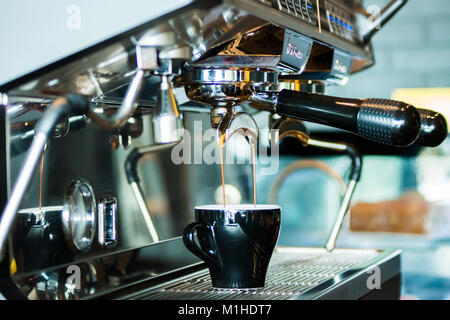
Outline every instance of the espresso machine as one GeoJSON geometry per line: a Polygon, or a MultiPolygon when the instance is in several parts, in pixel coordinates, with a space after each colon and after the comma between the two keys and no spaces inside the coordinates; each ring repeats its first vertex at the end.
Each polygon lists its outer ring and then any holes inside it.
{"type": "MultiPolygon", "coordinates": [[[[418,109],[404,102],[382,99],[339,98],[326,95],[327,85],[344,85],[350,76],[373,66],[375,62],[371,39],[405,4],[407,0],[391,0],[375,15],[368,12],[361,0],[186,0],[184,5],[163,15],[36,70],[0,86],[1,120],[1,187],[0,246],[1,250],[0,297],[8,299],[56,300],[77,299],[327,299],[398,298],[400,293],[400,250],[336,248],[336,241],[361,173],[362,155],[352,143],[333,141],[333,132],[326,138],[316,138],[305,124],[314,123],[349,132],[379,146],[390,148],[435,147],[447,137],[447,126],[441,114],[428,110],[418,109]],[[342,200],[328,238],[322,248],[277,247],[270,263],[265,288],[256,290],[220,290],[212,289],[206,265],[184,248],[181,237],[184,227],[192,222],[194,205],[213,203],[220,180],[220,169],[202,159],[202,151],[216,142],[226,144],[237,136],[240,140],[235,156],[254,145],[267,150],[267,158],[278,156],[279,144],[286,138],[296,139],[306,151],[318,149],[334,154],[347,155],[351,160],[350,175],[344,185],[342,200]],[[379,275],[380,288],[369,285],[374,274],[379,275]]],[[[249,185],[251,178],[242,167],[228,171],[227,181],[242,190],[237,199],[250,202],[254,191],[249,185]]]]}

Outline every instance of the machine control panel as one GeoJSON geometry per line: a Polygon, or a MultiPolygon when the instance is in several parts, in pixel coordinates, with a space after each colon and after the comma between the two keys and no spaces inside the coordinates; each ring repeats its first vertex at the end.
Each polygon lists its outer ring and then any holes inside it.
{"type": "Polygon", "coordinates": [[[331,33],[339,38],[355,43],[359,42],[360,37],[358,37],[357,31],[355,26],[356,22],[355,12],[352,11],[344,6],[339,5],[329,0],[256,0],[257,2],[262,3],[286,14],[314,26],[318,28],[320,32],[326,31],[331,33]]]}
{"type": "Polygon", "coordinates": [[[313,25],[317,25],[317,21],[315,12],[315,8],[313,5],[311,0],[277,0],[276,5],[277,9],[290,15],[298,18],[313,25]]]}

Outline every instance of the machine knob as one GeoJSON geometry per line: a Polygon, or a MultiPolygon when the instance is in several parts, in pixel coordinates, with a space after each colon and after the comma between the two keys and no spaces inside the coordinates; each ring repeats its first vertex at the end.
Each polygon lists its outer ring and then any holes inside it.
{"type": "Polygon", "coordinates": [[[438,146],[447,138],[448,134],[448,130],[446,121],[442,114],[431,110],[423,109],[417,109],[420,115],[421,119],[421,130],[418,138],[416,144],[429,147],[434,147],[438,146]]]}

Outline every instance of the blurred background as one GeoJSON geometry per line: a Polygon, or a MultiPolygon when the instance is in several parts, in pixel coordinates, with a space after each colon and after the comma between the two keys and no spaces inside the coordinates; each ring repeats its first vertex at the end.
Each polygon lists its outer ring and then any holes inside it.
{"type": "MultiPolygon", "coordinates": [[[[364,156],[362,177],[355,194],[352,208],[337,243],[340,247],[402,248],[403,283],[402,294],[404,299],[450,299],[450,143],[448,139],[440,147],[433,149],[424,149],[410,155],[368,155],[364,156]]],[[[356,98],[379,97],[406,101],[418,107],[429,108],[444,113],[448,122],[450,114],[450,0],[419,1],[411,0],[373,39],[376,62],[375,66],[350,78],[345,87],[329,87],[326,94],[356,98]]],[[[325,243],[328,232],[339,209],[341,185],[325,173],[316,169],[301,169],[288,176],[280,187],[277,200],[283,209],[283,221],[280,245],[320,246],[325,243]]],[[[344,157],[314,157],[325,162],[345,179],[350,160],[344,157]]],[[[274,178],[267,177],[259,184],[261,197],[269,195],[274,178]]],[[[280,165],[280,171],[296,161],[297,157],[282,157],[280,165]]],[[[387,1],[365,1],[366,6],[372,4],[379,5],[387,1]]]]}

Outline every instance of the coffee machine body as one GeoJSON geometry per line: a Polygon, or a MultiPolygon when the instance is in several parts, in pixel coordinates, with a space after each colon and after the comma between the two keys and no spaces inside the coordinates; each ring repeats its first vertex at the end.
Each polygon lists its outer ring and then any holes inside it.
{"type": "MultiPolygon", "coordinates": [[[[192,279],[177,284],[200,284],[197,298],[218,298],[221,293],[209,291],[205,265],[184,247],[181,237],[184,227],[193,221],[195,205],[220,202],[222,188],[218,153],[211,152],[216,146],[217,131],[230,143],[227,153],[242,164],[225,165],[227,196],[234,201],[251,203],[254,197],[248,163],[249,148],[243,146],[257,131],[258,149],[273,149],[275,137],[263,134],[276,124],[280,133],[293,134],[303,143],[349,154],[354,164],[348,195],[342,204],[338,226],[330,238],[326,249],[276,248],[272,270],[291,280],[296,271],[285,267],[290,263],[305,276],[313,276],[316,269],[331,261],[330,272],[298,287],[300,282],[290,281],[285,294],[275,298],[316,298],[325,297],[360,298],[372,292],[361,288],[346,296],[346,280],[366,281],[367,261],[383,269],[382,282],[397,288],[389,294],[398,295],[400,252],[396,250],[368,250],[334,249],[335,240],[359,175],[360,166],[358,153],[347,145],[329,144],[309,138],[300,121],[279,123],[276,113],[290,112],[273,106],[277,99],[289,99],[279,93],[281,89],[294,89],[311,94],[324,93],[325,85],[344,85],[348,77],[375,64],[370,38],[379,30],[359,0],[222,0],[195,0],[131,29],[0,86],[1,98],[1,172],[2,226],[7,230],[2,265],[2,294],[6,297],[24,297],[30,299],[153,298],[184,298],[189,289],[179,291],[158,287],[168,280],[192,275],[192,279]],[[42,128],[37,126],[59,98],[68,94],[82,95],[87,103],[84,112],[69,112],[57,120],[39,149],[37,136],[42,128]],[[26,161],[35,164],[27,179],[21,179],[26,161]],[[17,194],[18,210],[7,210],[17,194]],[[39,151],[32,162],[29,158],[34,147],[39,151]],[[19,192],[21,181],[27,181],[25,191],[19,192]],[[304,258],[294,263],[289,259],[300,256],[304,258]]],[[[377,20],[382,27],[401,7],[405,1],[392,1],[377,20]]],[[[369,103],[361,106],[356,101],[345,101],[363,110],[369,103]]],[[[276,281],[269,277],[267,286],[276,286],[276,281]]],[[[326,106],[334,109],[340,102],[334,101],[326,106]]],[[[369,133],[371,140],[382,139],[369,133]]],[[[304,120],[318,121],[315,116],[304,120]]]]}

